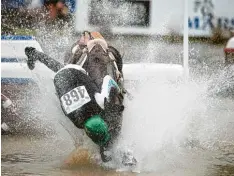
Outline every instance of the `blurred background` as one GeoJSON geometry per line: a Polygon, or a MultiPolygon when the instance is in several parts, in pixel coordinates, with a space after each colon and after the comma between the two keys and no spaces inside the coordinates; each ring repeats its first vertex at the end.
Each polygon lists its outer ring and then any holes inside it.
{"type": "MultiPolygon", "coordinates": [[[[181,22],[184,13],[183,0],[172,1],[168,0],[166,1],[156,0],[152,1],[148,0],[118,0],[114,1],[110,0],[86,0],[88,1],[79,0],[3,0],[1,4],[2,12],[2,34],[13,33],[18,33],[17,28],[28,30],[32,30],[38,27],[38,23],[43,21],[47,24],[47,28],[53,22],[63,21],[63,25],[61,24],[61,28],[67,23],[75,27],[73,32],[79,32],[85,29],[98,28],[114,34],[143,35],[182,35],[183,33],[181,22]]],[[[189,36],[194,37],[211,37],[216,34],[218,30],[222,39],[227,38],[231,36],[231,31],[234,27],[233,16],[231,8],[234,2],[226,0],[225,1],[209,0],[192,0],[188,2],[189,17],[188,21],[189,29],[189,36]]]]}
{"type": "MultiPolygon", "coordinates": [[[[167,57],[167,53],[163,51],[162,43],[158,46],[152,48],[158,41],[171,43],[173,47],[169,49],[174,54],[173,50],[177,51],[182,49],[178,43],[182,43],[183,37],[183,26],[184,0],[179,0],[175,1],[171,0],[161,1],[163,0],[101,0],[3,0],[1,4],[2,19],[1,34],[4,35],[12,34],[17,35],[35,35],[41,43],[48,43],[45,48],[43,44],[43,50],[59,59],[63,58],[65,55],[57,55],[53,50],[55,47],[60,49],[60,53],[68,48],[72,42],[76,41],[78,36],[83,30],[95,30],[101,32],[107,40],[112,40],[118,48],[125,48],[131,44],[131,47],[127,47],[130,51],[126,52],[126,62],[130,62],[132,53],[136,61],[142,53],[133,52],[142,47],[142,41],[147,41],[145,46],[149,54],[148,60],[159,62],[174,63],[181,63],[180,52],[176,52],[175,57],[167,57]],[[123,40],[126,36],[126,40],[123,40]],[[157,55],[157,57],[152,56],[157,55]]],[[[234,2],[227,0],[222,1],[214,0],[190,0],[188,3],[188,17],[190,52],[191,54],[201,47],[207,46],[206,51],[202,50],[200,52],[204,57],[194,59],[191,55],[190,62],[216,62],[213,64],[224,62],[224,54],[223,49],[229,39],[233,36],[234,24],[234,15],[231,7],[234,6],[234,2]],[[212,60],[211,58],[208,53],[212,53],[212,60]],[[208,48],[212,45],[212,49],[208,48]]]]}

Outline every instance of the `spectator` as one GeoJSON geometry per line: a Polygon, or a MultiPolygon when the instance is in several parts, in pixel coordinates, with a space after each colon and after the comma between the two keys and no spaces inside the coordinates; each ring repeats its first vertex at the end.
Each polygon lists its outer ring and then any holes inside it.
{"type": "Polygon", "coordinates": [[[39,0],[36,2],[40,1],[41,2],[37,4],[37,8],[32,8],[32,3],[26,3],[24,0],[2,0],[2,5],[1,3],[2,11],[2,17],[1,21],[2,23],[1,30],[2,28],[1,34],[4,35],[9,34],[13,34],[13,35],[19,31],[19,30],[22,31],[26,29],[29,30],[37,29],[42,24],[43,28],[44,27],[43,23],[46,22],[45,23],[47,27],[58,28],[63,28],[64,25],[68,24],[72,27],[73,22],[71,13],[69,13],[69,10],[67,5],[66,5],[64,0],[39,0]],[[38,4],[40,4],[43,6],[39,7],[38,8],[38,4]]]}
{"type": "Polygon", "coordinates": [[[69,10],[65,2],[65,0],[45,0],[44,3],[44,5],[49,12],[49,17],[52,19],[61,19],[68,22],[71,20],[71,13],[70,15],[69,10]]]}

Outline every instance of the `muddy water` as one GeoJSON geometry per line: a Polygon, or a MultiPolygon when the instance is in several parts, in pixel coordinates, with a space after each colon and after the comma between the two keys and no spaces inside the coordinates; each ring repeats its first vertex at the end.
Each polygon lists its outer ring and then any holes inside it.
{"type": "MultiPolygon", "coordinates": [[[[228,108],[234,105],[233,101],[227,99],[222,101],[226,106],[217,106],[217,102],[213,104],[213,108],[207,111],[208,115],[203,125],[199,118],[193,121],[193,123],[199,123],[200,127],[193,128],[190,138],[181,143],[179,147],[172,143],[168,144],[165,142],[162,148],[154,151],[150,150],[144,152],[137,150],[138,154],[145,156],[145,160],[140,160],[141,164],[141,173],[121,172],[116,172],[116,169],[111,170],[106,168],[102,168],[97,165],[92,165],[88,158],[89,153],[81,153],[76,150],[71,136],[64,130],[60,129],[60,135],[36,136],[38,135],[30,136],[15,135],[11,136],[2,136],[2,163],[1,167],[2,171],[2,175],[9,175],[13,176],[24,175],[48,175],[55,176],[59,175],[70,176],[81,176],[86,175],[95,176],[140,175],[165,175],[169,176],[180,175],[189,175],[193,176],[197,175],[201,176],[205,175],[209,176],[212,175],[229,175],[233,174],[234,162],[234,112],[233,108],[228,108]]],[[[141,144],[144,146],[151,145],[152,142],[141,144]]],[[[143,136],[133,137],[135,139],[139,139],[143,136]]],[[[160,132],[159,130],[155,129],[155,133],[160,132]]]]}
{"type": "MultiPolygon", "coordinates": [[[[79,165],[76,159],[81,157],[75,149],[74,138],[70,135],[78,132],[74,129],[70,133],[59,123],[57,118],[53,118],[48,122],[50,127],[55,128],[55,133],[46,135],[37,133],[26,135],[22,135],[2,136],[2,175],[48,175],[80,176],[84,175],[97,176],[105,175],[109,176],[122,175],[163,175],[167,176],[184,175],[199,176],[230,175],[234,174],[234,100],[228,98],[203,98],[204,94],[200,93],[204,88],[204,83],[190,85],[177,91],[173,89],[169,89],[164,84],[161,88],[159,85],[151,84],[152,88],[146,90],[150,93],[142,96],[138,96],[133,106],[129,108],[131,112],[142,103],[139,102],[146,100],[152,90],[156,90],[156,95],[162,99],[151,101],[147,107],[159,107],[161,110],[143,108],[133,113],[127,112],[128,118],[125,122],[132,122],[132,126],[124,125],[126,140],[135,142],[134,146],[132,147],[139,159],[141,173],[118,172],[114,169],[110,170],[94,165],[88,164],[88,153],[83,153],[85,162],[79,165]],[[135,121],[136,115],[145,113],[149,119],[135,121]],[[181,112],[177,109],[186,112],[187,121],[178,116],[181,112]],[[161,140],[163,132],[167,132],[167,135],[161,140]],[[160,119],[159,115],[164,115],[164,120],[160,119]],[[175,121],[176,126],[169,123],[175,121]],[[159,126],[167,126],[168,128],[162,128],[159,126]],[[173,135],[180,131],[180,135],[173,135]],[[163,102],[163,98],[168,100],[163,102]],[[168,109],[172,109],[171,113],[168,109]]],[[[117,47],[125,52],[125,62],[145,61],[150,62],[180,63],[180,58],[182,49],[182,45],[178,44],[171,44],[159,42],[155,43],[156,39],[134,38],[128,38],[127,40],[121,39],[113,41],[117,47]],[[145,42],[148,45],[141,45],[145,42]]],[[[222,47],[215,47],[207,45],[197,44],[191,46],[195,48],[191,53],[194,75],[200,78],[205,74],[195,75],[200,72],[204,73],[213,72],[215,64],[222,62],[222,47]]],[[[43,110],[42,117],[47,114],[56,116],[59,106],[51,108],[49,107],[43,110]]],[[[48,104],[52,105],[57,101],[52,101],[48,104]]],[[[71,124],[65,128],[74,128],[71,124]]],[[[45,103],[47,99],[40,103],[45,103]]],[[[64,116],[60,116],[60,121],[64,116]]],[[[65,124],[70,122],[63,121],[65,124]]]]}

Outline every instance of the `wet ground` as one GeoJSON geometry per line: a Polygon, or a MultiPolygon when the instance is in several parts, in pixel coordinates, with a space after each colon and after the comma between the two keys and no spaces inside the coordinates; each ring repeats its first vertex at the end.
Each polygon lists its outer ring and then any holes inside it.
{"type": "MultiPolygon", "coordinates": [[[[37,132],[20,135],[2,136],[2,175],[16,176],[23,175],[79,176],[88,175],[101,176],[105,175],[109,176],[122,175],[148,175],[173,176],[177,175],[196,176],[210,176],[221,175],[225,176],[234,175],[234,100],[229,97],[207,97],[203,90],[206,84],[205,78],[209,77],[220,68],[222,68],[223,56],[223,46],[214,46],[207,44],[196,43],[190,45],[190,57],[191,73],[192,77],[199,81],[194,82],[186,86],[182,86],[177,90],[152,83],[148,84],[152,87],[145,90],[149,91],[143,96],[141,91],[139,91],[142,96],[137,96],[133,106],[127,110],[127,118],[124,123],[129,124],[123,126],[124,134],[126,135],[125,139],[131,141],[135,141],[135,145],[133,148],[140,159],[140,167],[141,173],[117,172],[114,170],[106,170],[96,166],[82,166],[70,167],[64,164],[65,161],[75,148],[73,136],[78,132],[68,121],[64,120],[62,116],[54,96],[48,100],[47,95],[51,94],[51,89],[44,92],[43,96],[46,97],[39,103],[48,105],[41,111],[42,121],[39,131],[43,131],[43,124],[55,130],[54,133],[45,134],[37,132]],[[148,119],[140,120],[136,120],[137,114],[147,114],[148,119]],[[147,105],[142,107],[142,103],[147,101],[150,99],[147,105]],[[168,126],[167,130],[161,128],[161,126],[168,126]],[[137,106],[139,111],[132,113],[137,106]],[[168,134],[161,139],[164,132],[168,134]],[[155,90],[155,95],[149,94],[155,90]],[[162,121],[159,116],[164,116],[162,121]],[[180,132],[180,135],[173,135],[180,132]],[[169,126],[170,122],[174,122],[169,126]],[[182,117],[185,116],[186,120],[182,117]]],[[[182,44],[164,42],[157,38],[135,37],[119,37],[118,40],[114,39],[111,40],[114,46],[118,48],[124,56],[124,62],[151,62],[174,63],[181,63],[182,49],[182,44]]],[[[57,52],[50,54],[60,59],[61,55],[57,52]]]]}

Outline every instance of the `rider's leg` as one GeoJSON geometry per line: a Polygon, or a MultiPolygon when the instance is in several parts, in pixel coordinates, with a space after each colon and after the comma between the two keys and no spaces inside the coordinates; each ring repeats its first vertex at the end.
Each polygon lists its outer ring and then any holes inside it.
{"type": "Polygon", "coordinates": [[[26,47],[25,50],[25,54],[27,55],[28,59],[27,63],[29,68],[32,70],[33,68],[34,70],[36,60],[38,60],[44,64],[50,69],[55,72],[56,72],[62,68],[64,67],[64,65],[54,59],[43,53],[38,51],[34,48],[30,47],[26,47]]]}

